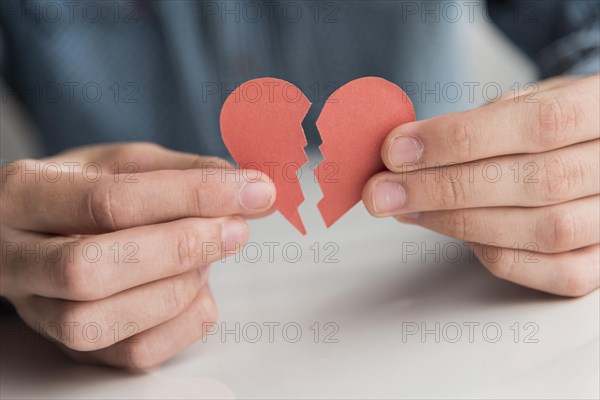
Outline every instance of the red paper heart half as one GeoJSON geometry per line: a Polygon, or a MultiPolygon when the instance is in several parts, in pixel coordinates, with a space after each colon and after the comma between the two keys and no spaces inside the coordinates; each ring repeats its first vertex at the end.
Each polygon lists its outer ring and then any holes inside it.
{"type": "Polygon", "coordinates": [[[328,99],[316,123],[323,142],[319,148],[324,158],[315,171],[315,175],[323,192],[323,197],[317,205],[328,228],[361,200],[362,190],[368,179],[385,168],[380,155],[380,150],[385,139],[392,129],[402,124],[416,120],[415,113],[410,99],[398,86],[384,79],[375,77],[366,77],[351,81],[338,89],[328,99]]]}
{"type": "Polygon", "coordinates": [[[223,140],[231,155],[242,169],[254,169],[266,174],[272,179],[277,191],[277,195],[274,207],[303,234],[307,233],[297,209],[304,199],[296,171],[308,161],[304,148],[308,144],[301,124],[307,113],[311,104],[304,94],[293,84],[276,78],[261,78],[245,82],[229,95],[223,105],[220,117],[220,125],[223,140]]]}

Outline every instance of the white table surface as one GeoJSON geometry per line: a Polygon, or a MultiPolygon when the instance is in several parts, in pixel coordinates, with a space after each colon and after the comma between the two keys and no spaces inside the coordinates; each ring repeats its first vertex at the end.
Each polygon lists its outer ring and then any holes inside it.
{"type": "Polygon", "coordinates": [[[321,195],[308,170],[302,177],[306,200],[300,210],[310,234],[303,238],[278,214],[251,223],[251,246],[243,257],[212,265],[211,283],[221,311],[218,327],[235,331],[239,322],[240,343],[231,332],[225,339],[213,334],[161,367],[144,374],[72,363],[53,345],[20,332],[19,326],[4,330],[1,340],[0,398],[258,398],[471,397],[599,398],[600,394],[599,291],[579,299],[560,298],[529,290],[494,278],[470,256],[464,246],[459,260],[455,261],[457,242],[417,227],[369,217],[361,203],[334,226],[326,230],[315,206],[321,195]],[[420,255],[409,255],[410,244],[441,248],[439,260],[431,253],[423,263],[420,255]],[[433,330],[439,322],[441,338],[436,344],[434,334],[403,337],[414,324],[433,330]],[[287,243],[288,259],[300,248],[302,253],[297,263],[285,262],[282,249],[287,243]],[[325,262],[325,254],[337,245],[336,263],[325,262]],[[336,343],[325,343],[324,336],[337,326],[336,343]],[[526,343],[525,335],[537,327],[536,343],[526,343]],[[270,261],[266,242],[279,242],[270,261]],[[267,323],[277,323],[271,344],[267,323]],[[470,323],[476,323],[471,344],[467,328],[470,323]],[[490,343],[496,335],[495,326],[503,331],[497,343],[490,343]],[[462,336],[454,343],[456,323],[462,330],[462,336]],[[298,342],[292,344],[298,326],[303,330],[298,342]],[[263,335],[253,344],[257,323],[263,335]],[[319,323],[319,338],[315,344],[314,323],[319,323]],[[515,344],[515,323],[519,323],[519,338],[515,344]],[[264,252],[254,263],[257,247],[264,252]],[[314,242],[321,250],[315,261],[314,242]],[[481,330],[488,323],[487,336],[481,330]],[[282,329],[288,323],[287,337],[282,329]]]}

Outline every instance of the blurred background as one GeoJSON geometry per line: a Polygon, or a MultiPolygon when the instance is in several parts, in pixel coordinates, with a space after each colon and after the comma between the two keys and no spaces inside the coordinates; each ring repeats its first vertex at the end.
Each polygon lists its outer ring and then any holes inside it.
{"type": "MultiPolygon", "coordinates": [[[[220,106],[227,95],[222,91],[206,101],[206,94],[214,85],[223,86],[229,92],[246,79],[273,74],[296,83],[314,104],[305,122],[305,130],[312,146],[320,144],[313,124],[325,98],[336,88],[350,80],[365,75],[375,75],[390,79],[407,91],[421,119],[444,113],[476,107],[498,94],[511,94],[514,88],[536,80],[537,72],[530,60],[513,45],[485,15],[485,2],[471,3],[472,15],[467,15],[468,8],[460,2],[428,2],[403,2],[416,9],[399,7],[400,2],[342,2],[322,2],[316,6],[320,12],[318,24],[306,15],[312,10],[306,2],[300,4],[306,16],[298,21],[286,20],[291,29],[282,29],[286,35],[281,41],[286,59],[275,64],[263,65],[255,61],[252,67],[229,73],[224,66],[217,74],[202,76],[203,66],[195,64],[193,57],[176,55],[196,42],[181,44],[182,50],[170,48],[167,54],[152,54],[135,48],[135,36],[152,24],[154,12],[166,21],[178,14],[172,10],[189,2],[122,2],[119,16],[122,20],[132,10],[136,20],[130,24],[104,20],[114,15],[114,9],[105,9],[103,19],[91,25],[88,21],[65,22],[66,14],[56,23],[52,8],[44,6],[44,2],[28,2],[3,7],[3,29],[6,42],[19,42],[12,38],[23,24],[29,30],[20,50],[4,46],[2,65],[5,65],[0,106],[1,158],[8,161],[26,157],[36,157],[62,150],[66,144],[75,145],[91,141],[150,140],[187,151],[219,154],[225,151],[220,142],[217,122],[220,106]],[[83,84],[98,83],[105,93],[98,103],[85,102],[76,99],[66,112],[41,98],[32,102],[34,84],[41,85],[42,91],[71,81],[83,84]],[[184,58],[175,77],[163,75],[159,87],[149,88],[143,77],[149,74],[163,74],[160,69],[161,59],[184,58]],[[36,53],[57,54],[64,63],[61,74],[36,74],[34,66],[53,59],[37,57],[36,53]],[[36,78],[37,82],[19,82],[21,91],[10,87],[6,82],[16,68],[36,78]],[[198,123],[179,116],[174,111],[188,107],[192,114],[203,114],[202,122],[198,123]],[[197,143],[198,131],[211,131],[208,135],[217,139],[207,145],[197,143]],[[173,104],[174,93],[185,90],[189,93],[187,104],[173,104]],[[164,112],[173,116],[156,125],[146,116],[164,112]],[[382,24],[376,13],[397,13],[397,18],[382,24]],[[30,107],[23,107],[22,97],[17,93],[28,90],[30,107]],[[334,54],[323,54],[325,46],[317,47],[319,41],[327,41],[334,54]],[[122,100],[132,93],[139,100],[136,104],[127,104],[122,100]],[[354,36],[354,26],[364,23],[367,30],[354,36]],[[170,141],[168,130],[177,131],[177,143],[170,141]],[[359,45],[364,32],[373,32],[373,36],[359,45]],[[361,49],[374,43],[381,47],[376,51],[361,49]],[[115,82],[121,99],[113,99],[115,82]],[[75,28],[79,23],[88,22],[82,31],[75,28]],[[389,33],[393,26],[402,27],[397,32],[389,33]],[[38,119],[30,113],[32,107],[37,110],[38,119]],[[85,48],[87,42],[95,44],[96,48],[85,48]],[[165,12],[166,3],[175,7],[165,12]],[[355,68],[350,64],[361,62],[362,66],[355,68]],[[136,87],[126,87],[131,81],[136,87]],[[429,15],[426,10],[438,11],[429,15]],[[131,54],[129,60],[122,53],[131,54]],[[305,35],[310,30],[315,36],[305,35]],[[11,59],[16,54],[21,60],[11,59]]],[[[221,34],[226,36],[231,27],[244,30],[245,41],[236,40],[236,36],[220,38],[229,52],[277,52],[264,46],[268,41],[248,18],[226,12],[244,6],[242,2],[203,2],[200,16],[194,20],[181,22],[184,39],[198,37],[197,25],[221,25],[221,34]]],[[[57,65],[48,65],[43,71],[51,71],[57,65]]],[[[176,41],[169,46],[180,46],[176,41]]]]}

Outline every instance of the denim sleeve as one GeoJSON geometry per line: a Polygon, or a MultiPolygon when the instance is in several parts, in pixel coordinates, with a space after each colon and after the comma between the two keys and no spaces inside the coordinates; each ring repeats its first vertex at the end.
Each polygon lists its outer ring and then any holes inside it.
{"type": "Polygon", "coordinates": [[[489,0],[488,7],[490,19],[522,50],[537,64],[542,78],[550,77],[564,74],[574,74],[581,75],[597,73],[600,69],[600,2],[596,0],[530,0],[526,1],[510,0],[489,0]]]}

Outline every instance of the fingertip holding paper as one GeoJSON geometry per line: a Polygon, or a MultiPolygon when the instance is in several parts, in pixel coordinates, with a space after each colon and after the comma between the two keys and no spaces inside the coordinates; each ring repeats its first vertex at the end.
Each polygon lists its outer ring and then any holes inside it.
{"type": "MultiPolygon", "coordinates": [[[[319,148],[324,158],[315,170],[315,175],[324,195],[317,205],[327,227],[331,226],[360,201],[363,187],[371,176],[386,169],[380,157],[380,149],[389,132],[397,126],[415,120],[415,113],[410,99],[398,86],[384,79],[376,77],[364,77],[352,81],[339,88],[327,100],[315,124],[323,141],[319,148]]],[[[311,104],[304,94],[293,84],[276,78],[261,78],[248,81],[238,87],[226,100],[221,111],[220,122],[223,140],[231,155],[241,168],[258,170],[271,178],[277,190],[277,196],[274,207],[304,235],[306,232],[298,209],[304,198],[296,173],[308,160],[304,149],[307,143],[302,124],[311,104]]]]}

